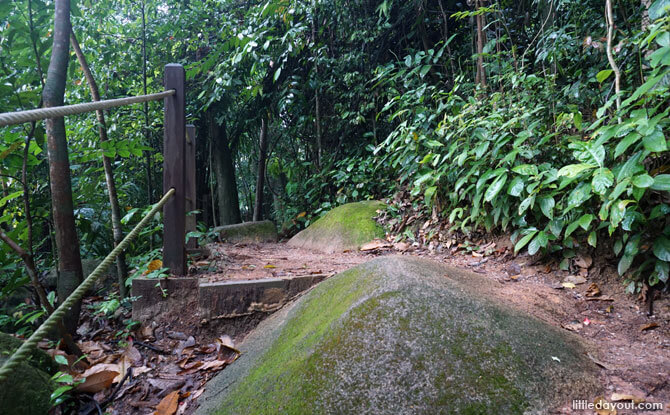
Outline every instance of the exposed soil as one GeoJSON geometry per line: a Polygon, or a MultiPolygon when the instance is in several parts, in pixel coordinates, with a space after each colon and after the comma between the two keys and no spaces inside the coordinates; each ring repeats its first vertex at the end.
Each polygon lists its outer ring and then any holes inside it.
{"type": "Polygon", "coordinates": [[[350,268],[366,260],[366,256],[355,252],[350,252],[326,254],[299,248],[294,248],[282,243],[229,244],[225,243],[218,243],[207,246],[211,252],[211,259],[202,261],[202,274],[198,275],[209,282],[232,280],[253,280],[267,278],[275,278],[322,274],[332,275],[350,268]]]}
{"type": "MultiPolygon", "coordinates": [[[[573,275],[584,275],[585,283],[578,278],[574,288],[561,285],[571,273],[557,270],[555,265],[543,263],[532,265],[537,259],[526,256],[513,257],[506,242],[501,241],[457,244],[440,252],[400,243],[396,245],[382,240],[367,246],[368,251],[324,254],[287,246],[283,243],[239,244],[212,244],[210,257],[196,262],[198,276],[211,282],[232,279],[253,279],[320,274],[332,275],[380,255],[398,254],[423,256],[454,266],[462,267],[487,276],[495,286],[500,300],[551,324],[576,333],[593,349],[591,357],[601,368],[604,398],[609,401],[614,393],[631,396],[650,402],[662,402],[670,409],[670,299],[666,296],[656,299],[653,316],[647,316],[647,306],[634,297],[626,294],[616,274],[587,257],[573,275]]],[[[132,355],[138,360],[130,366],[147,372],[126,380],[107,409],[112,414],[153,413],[158,404],[177,389],[179,398],[178,413],[192,413],[208,380],[236,357],[229,346],[237,344],[244,334],[229,340],[214,327],[201,327],[195,315],[165,315],[162,322],[116,336],[126,315],[119,314],[116,319],[102,319],[89,312],[80,330],[82,342],[89,348],[101,349],[97,361],[118,364],[123,355],[132,355]],[[131,338],[135,341],[129,345],[125,342],[131,338]]],[[[93,396],[99,403],[108,399],[113,388],[108,388],[93,396]]],[[[268,314],[260,314],[246,321],[247,332],[268,314]]],[[[619,414],[649,414],[670,413],[666,411],[633,411],[619,410],[619,414]]],[[[565,407],[552,412],[561,414],[590,413],[565,407]]],[[[94,303],[101,298],[90,298],[87,303],[94,303]]]]}

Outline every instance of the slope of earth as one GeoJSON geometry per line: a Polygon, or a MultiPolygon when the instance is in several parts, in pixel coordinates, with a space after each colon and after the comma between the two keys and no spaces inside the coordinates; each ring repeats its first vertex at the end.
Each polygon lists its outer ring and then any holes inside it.
{"type": "Polygon", "coordinates": [[[332,277],[295,302],[262,323],[240,346],[247,351],[236,364],[216,379],[204,397],[202,414],[345,413],[395,414],[400,413],[455,413],[508,414],[541,413],[567,400],[573,388],[579,389],[579,398],[593,397],[600,388],[597,378],[599,369],[587,356],[586,348],[572,335],[491,299],[487,278],[429,260],[405,256],[387,256],[370,261],[332,277]]]}
{"type": "MultiPolygon", "coordinates": [[[[606,269],[597,276],[590,276],[596,264],[591,264],[585,283],[578,284],[572,289],[561,286],[569,274],[525,256],[514,257],[504,241],[484,241],[456,244],[440,252],[406,244],[378,241],[365,251],[325,254],[290,247],[283,243],[245,244],[215,244],[209,247],[214,253],[208,261],[217,262],[209,273],[204,272],[208,266],[204,260],[202,278],[223,279],[246,279],[317,273],[334,274],[380,256],[397,254],[426,257],[450,265],[468,269],[485,277],[490,285],[489,293],[512,307],[532,315],[561,330],[571,331],[593,346],[592,360],[602,367],[600,382],[606,399],[628,395],[650,402],[670,403],[670,300],[665,296],[656,300],[653,317],[646,316],[646,306],[624,292],[621,282],[614,270],[606,269]],[[591,297],[590,284],[596,284],[599,294],[591,297]],[[220,265],[224,272],[214,272],[220,265]]],[[[94,366],[103,364],[118,365],[115,370],[125,373],[131,366],[134,374],[123,382],[120,375],[111,386],[90,395],[84,403],[90,404],[90,397],[107,405],[108,414],[144,413],[154,413],[157,405],[165,398],[178,396],[179,413],[192,413],[198,405],[199,398],[216,372],[223,369],[230,359],[223,344],[227,343],[224,332],[213,332],[199,326],[197,316],[171,314],[158,324],[142,327],[130,326],[129,313],[122,310],[104,317],[99,310],[104,298],[88,297],[77,339],[94,366]]],[[[664,411],[620,410],[619,414],[658,415],[664,411]]],[[[590,413],[565,407],[554,412],[563,414],[590,413]]],[[[245,335],[232,339],[236,346],[245,335]]],[[[580,390],[574,390],[574,397],[580,396],[580,390]]]]}

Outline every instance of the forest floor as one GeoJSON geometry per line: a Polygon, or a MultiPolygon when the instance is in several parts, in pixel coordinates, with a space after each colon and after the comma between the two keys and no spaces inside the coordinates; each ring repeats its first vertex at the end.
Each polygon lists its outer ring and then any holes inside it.
{"type": "MultiPolygon", "coordinates": [[[[406,244],[377,241],[365,246],[366,251],[325,254],[289,247],[284,243],[244,244],[212,244],[210,259],[195,263],[202,268],[199,277],[213,281],[236,279],[254,279],[319,274],[332,275],[379,256],[395,254],[421,256],[484,275],[498,287],[497,296],[499,300],[557,327],[573,332],[591,346],[590,358],[601,367],[605,400],[633,399],[670,404],[670,298],[665,296],[654,301],[654,315],[648,317],[646,305],[638,298],[625,294],[618,275],[596,270],[592,258],[581,258],[583,267],[575,276],[527,256],[513,256],[507,243],[500,240],[460,244],[440,252],[406,244]]],[[[233,340],[224,333],[204,332],[195,325],[180,320],[181,316],[169,316],[159,325],[123,331],[124,314],[118,313],[117,319],[101,318],[89,310],[79,330],[81,347],[92,362],[92,368],[104,364],[122,374],[131,366],[135,375],[117,386],[98,391],[93,397],[98,403],[107,402],[110,413],[192,413],[197,406],[197,397],[205,390],[207,381],[237,357],[235,346],[245,335],[239,335],[233,340]]],[[[663,412],[624,411],[617,413],[658,414],[663,412]]],[[[576,413],[567,406],[553,413],[576,413]]],[[[88,298],[86,303],[93,304],[101,298],[88,298]]],[[[89,404],[93,413],[97,413],[93,404],[89,404]]]]}

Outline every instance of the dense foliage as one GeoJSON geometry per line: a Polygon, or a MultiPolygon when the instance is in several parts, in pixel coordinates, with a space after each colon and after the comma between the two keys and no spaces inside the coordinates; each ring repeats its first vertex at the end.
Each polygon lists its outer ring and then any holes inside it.
{"type": "MultiPolygon", "coordinates": [[[[667,284],[670,260],[670,162],[668,148],[670,80],[670,20],[667,0],[614,2],[612,25],[607,25],[603,1],[546,0],[502,1],[285,0],[81,1],[73,2],[71,22],[104,99],[162,90],[162,68],[171,61],[186,65],[188,86],[188,118],[198,130],[198,216],[202,230],[241,219],[251,221],[255,205],[290,234],[335,205],[357,200],[389,197],[399,190],[409,190],[416,210],[451,223],[453,231],[509,232],[518,251],[541,252],[567,260],[586,247],[609,250],[617,257],[618,271],[633,292],[645,283],[659,288],[667,284]]],[[[66,119],[76,216],[83,257],[101,257],[113,247],[109,203],[100,155],[111,157],[126,227],[138,220],[144,210],[160,196],[162,113],[160,102],[111,110],[106,115],[109,141],[101,143],[94,113],[66,119]]],[[[0,228],[34,257],[42,272],[56,265],[44,127],[39,124],[0,128],[0,228]]],[[[0,112],[39,107],[52,40],[53,0],[18,0],[0,3],[0,112]]],[[[3,298],[28,282],[28,275],[17,253],[4,243],[0,247],[0,282],[3,298]]],[[[146,269],[148,262],[159,257],[160,222],[156,221],[129,251],[131,268],[146,269]]],[[[87,83],[73,53],[68,73],[66,103],[90,101],[87,83]]]]}

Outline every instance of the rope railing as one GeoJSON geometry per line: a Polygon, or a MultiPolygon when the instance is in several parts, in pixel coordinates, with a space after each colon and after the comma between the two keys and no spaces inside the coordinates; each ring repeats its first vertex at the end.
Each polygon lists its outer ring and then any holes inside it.
{"type": "Polygon", "coordinates": [[[0,382],[6,380],[11,372],[24,360],[29,356],[31,351],[56,325],[70,308],[75,305],[110,266],[115,259],[150,221],[153,217],[175,193],[175,189],[171,188],[165,194],[122,241],[117,245],[93,271],[60,305],[20,347],[8,358],[0,369],[0,382]]]}
{"type": "Polygon", "coordinates": [[[177,92],[173,89],[152,94],[99,101],[55,107],[42,108],[31,110],[4,113],[0,113],[0,127],[53,118],[59,118],[65,116],[106,109],[139,103],[159,100],[173,95],[177,92]]]}

